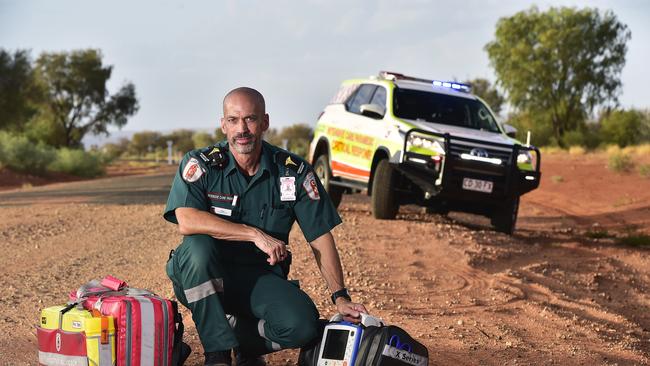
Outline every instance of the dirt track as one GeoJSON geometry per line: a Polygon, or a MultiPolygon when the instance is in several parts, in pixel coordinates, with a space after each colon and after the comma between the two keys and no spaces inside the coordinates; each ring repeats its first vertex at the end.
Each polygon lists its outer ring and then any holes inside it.
{"type": "MultiPolygon", "coordinates": [[[[402,326],[428,346],[432,365],[558,364],[563,365],[650,364],[650,249],[618,245],[616,237],[634,230],[650,234],[650,181],[635,174],[619,175],[607,171],[598,156],[570,157],[563,155],[545,157],[543,168],[544,177],[541,189],[523,197],[518,233],[513,238],[491,231],[487,219],[469,215],[452,214],[448,217],[426,214],[414,207],[403,207],[396,221],[377,221],[371,217],[366,196],[346,196],[340,208],[344,223],[334,231],[347,275],[347,283],[355,298],[364,302],[371,312],[390,323],[402,326]],[[586,235],[606,231],[608,235],[586,235]],[[596,240],[589,236],[610,236],[596,240]]],[[[151,176],[71,183],[0,194],[0,273],[4,287],[0,295],[0,364],[37,364],[34,330],[40,308],[66,301],[66,294],[81,283],[108,273],[125,279],[134,286],[148,288],[166,297],[173,294],[162,269],[169,251],[181,238],[161,217],[166,187],[154,183],[168,178],[151,176]],[[141,191],[131,193],[128,179],[135,180],[141,191]],[[97,183],[102,189],[88,188],[97,183]]],[[[316,301],[323,317],[333,315],[326,288],[297,225],[290,236],[295,259],[291,274],[316,301]]],[[[195,331],[191,325],[186,336],[194,350],[190,365],[202,365],[201,349],[195,331]]],[[[271,364],[294,364],[296,351],[283,351],[268,357],[271,364]]]]}

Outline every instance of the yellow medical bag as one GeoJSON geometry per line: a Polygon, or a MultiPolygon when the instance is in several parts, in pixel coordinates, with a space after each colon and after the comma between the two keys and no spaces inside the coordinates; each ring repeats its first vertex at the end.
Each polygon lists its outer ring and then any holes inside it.
{"type": "Polygon", "coordinates": [[[116,361],[115,338],[115,327],[113,317],[94,314],[89,311],[74,307],[66,312],[61,316],[61,312],[66,306],[62,305],[49,307],[42,310],[40,325],[38,330],[39,344],[39,361],[40,365],[59,364],[72,365],[83,364],[83,353],[87,358],[87,365],[94,366],[115,365],[116,361]],[[84,347],[81,338],[85,338],[85,349],[78,349],[84,347]],[[85,337],[80,338],[78,333],[84,332],[85,337]],[[74,341],[65,343],[67,339],[77,339],[74,341]]]}

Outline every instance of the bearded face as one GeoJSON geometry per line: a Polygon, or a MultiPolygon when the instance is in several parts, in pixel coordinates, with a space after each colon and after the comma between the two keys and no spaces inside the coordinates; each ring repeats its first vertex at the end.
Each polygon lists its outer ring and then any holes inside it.
{"type": "Polygon", "coordinates": [[[259,103],[255,98],[245,93],[236,93],[228,97],[224,103],[224,116],[221,121],[221,127],[223,132],[227,137],[230,147],[236,152],[240,154],[251,154],[259,151],[261,147],[263,133],[268,129],[269,123],[268,115],[264,113],[264,106],[259,103]]]}

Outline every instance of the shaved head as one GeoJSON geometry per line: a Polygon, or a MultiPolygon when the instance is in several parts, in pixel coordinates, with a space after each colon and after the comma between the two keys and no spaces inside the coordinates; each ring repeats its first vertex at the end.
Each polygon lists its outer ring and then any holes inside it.
{"type": "Polygon", "coordinates": [[[234,89],[227,93],[223,100],[224,116],[225,114],[226,104],[228,104],[233,97],[238,96],[244,96],[255,103],[258,107],[260,112],[263,114],[265,113],[265,101],[263,95],[258,91],[252,88],[248,87],[240,87],[235,89],[234,89]]]}

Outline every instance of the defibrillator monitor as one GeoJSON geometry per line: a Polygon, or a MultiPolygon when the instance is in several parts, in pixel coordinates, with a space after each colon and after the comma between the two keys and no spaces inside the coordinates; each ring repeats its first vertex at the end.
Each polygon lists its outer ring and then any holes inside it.
{"type": "Polygon", "coordinates": [[[317,366],[353,366],[356,358],[363,330],[361,326],[346,322],[336,323],[326,325],[321,342],[320,351],[317,366]]]}

